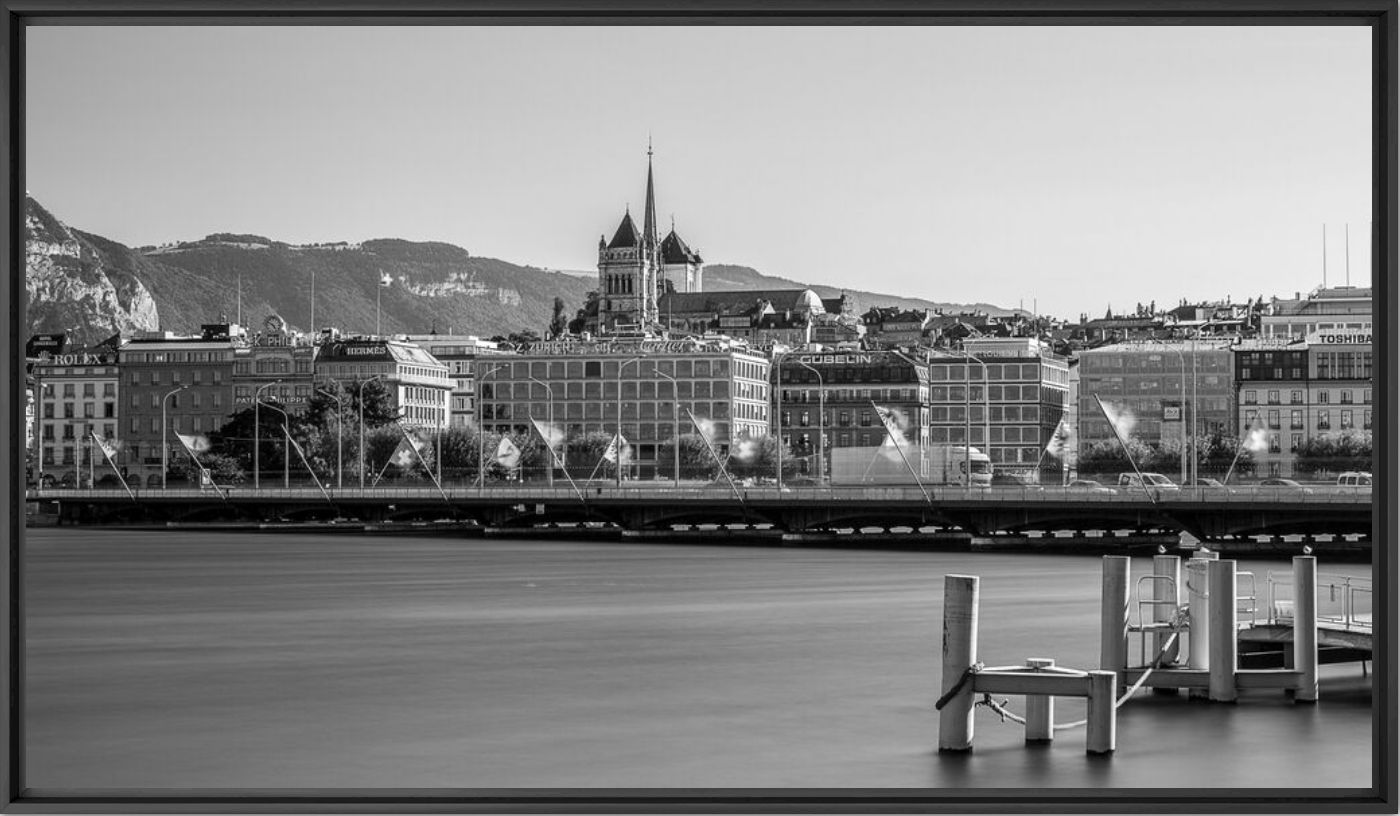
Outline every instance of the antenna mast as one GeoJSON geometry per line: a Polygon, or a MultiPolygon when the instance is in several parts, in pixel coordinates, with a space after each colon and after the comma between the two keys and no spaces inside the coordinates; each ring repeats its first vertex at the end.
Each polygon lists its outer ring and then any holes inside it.
{"type": "Polygon", "coordinates": [[[1349,222],[1345,226],[1345,272],[1346,285],[1350,287],[1349,264],[1349,222]]]}
{"type": "Polygon", "coordinates": [[[1322,257],[1323,287],[1326,288],[1327,282],[1327,263],[1326,240],[1326,226],[1324,222],[1323,226],[1322,245],[1323,252],[1322,257]]]}

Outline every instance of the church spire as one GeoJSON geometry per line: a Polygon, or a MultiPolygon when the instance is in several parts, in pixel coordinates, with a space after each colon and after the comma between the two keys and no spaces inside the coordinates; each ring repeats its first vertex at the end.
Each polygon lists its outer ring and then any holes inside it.
{"type": "Polygon", "coordinates": [[[649,135],[648,146],[648,165],[646,197],[643,231],[644,245],[649,249],[654,249],[658,246],[657,228],[655,210],[654,189],[652,165],[652,150],[651,141],[649,135]]]}

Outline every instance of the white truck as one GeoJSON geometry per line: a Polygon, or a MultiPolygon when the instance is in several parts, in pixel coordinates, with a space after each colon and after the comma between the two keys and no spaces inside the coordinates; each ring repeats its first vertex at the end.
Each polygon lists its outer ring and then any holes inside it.
{"type": "Polygon", "coordinates": [[[929,485],[966,485],[970,482],[966,475],[970,465],[971,474],[970,483],[973,487],[991,487],[993,469],[989,457],[974,447],[953,446],[905,447],[901,458],[900,450],[891,445],[876,447],[855,447],[835,448],[830,451],[831,484],[836,485],[911,485],[917,482],[929,485]]]}

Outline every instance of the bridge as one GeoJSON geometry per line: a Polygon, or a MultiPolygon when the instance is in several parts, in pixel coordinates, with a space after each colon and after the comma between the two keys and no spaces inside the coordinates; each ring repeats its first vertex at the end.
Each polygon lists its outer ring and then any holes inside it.
{"type": "Polygon", "coordinates": [[[662,531],[709,525],[770,529],[790,533],[817,533],[852,529],[957,531],[975,536],[1084,535],[1116,531],[1121,534],[1174,535],[1185,532],[1205,542],[1298,539],[1308,542],[1344,542],[1369,545],[1372,527],[1371,492],[1322,488],[1306,492],[1252,488],[1172,490],[1151,497],[1143,492],[1085,493],[1059,487],[1005,488],[926,487],[927,494],[916,486],[815,487],[737,486],[706,484],[579,482],[577,486],[530,484],[476,486],[427,484],[335,489],[250,487],[145,489],[30,489],[28,499],[55,510],[61,523],[129,523],[251,521],[308,521],[348,518],[371,522],[450,519],[495,528],[526,528],[554,525],[607,526],[629,531],[662,531]]]}

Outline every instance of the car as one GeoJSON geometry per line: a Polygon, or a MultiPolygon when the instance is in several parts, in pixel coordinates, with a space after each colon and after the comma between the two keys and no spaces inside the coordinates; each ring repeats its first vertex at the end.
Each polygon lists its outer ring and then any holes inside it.
{"type": "Polygon", "coordinates": [[[1118,490],[1103,485],[1097,481],[1088,479],[1077,479],[1069,482],[1066,486],[1066,490],[1072,493],[1084,493],[1098,495],[1117,495],[1118,490]]]}
{"type": "Polygon", "coordinates": [[[994,471],[989,485],[995,489],[1013,489],[1028,492],[1040,492],[1044,490],[1041,486],[1029,481],[1028,477],[1005,471],[994,471]]]}
{"type": "Polygon", "coordinates": [[[1203,493],[1209,493],[1213,491],[1219,493],[1234,494],[1234,490],[1218,480],[1211,478],[1200,478],[1192,482],[1188,482],[1186,486],[1197,490],[1203,493]]]}
{"type": "Polygon", "coordinates": [[[1144,473],[1140,475],[1135,473],[1121,473],[1119,479],[1118,486],[1120,490],[1142,489],[1144,485],[1158,493],[1165,491],[1178,491],[1180,487],[1163,475],[1155,473],[1144,473]]]}
{"type": "Polygon", "coordinates": [[[1306,495],[1311,495],[1313,490],[1291,479],[1276,477],[1270,477],[1259,482],[1257,487],[1267,492],[1294,492],[1306,495]]]}
{"type": "Polygon", "coordinates": [[[1338,487],[1351,488],[1359,488],[1365,490],[1371,489],[1373,482],[1372,474],[1368,472],[1346,472],[1339,475],[1336,483],[1338,487]]]}

